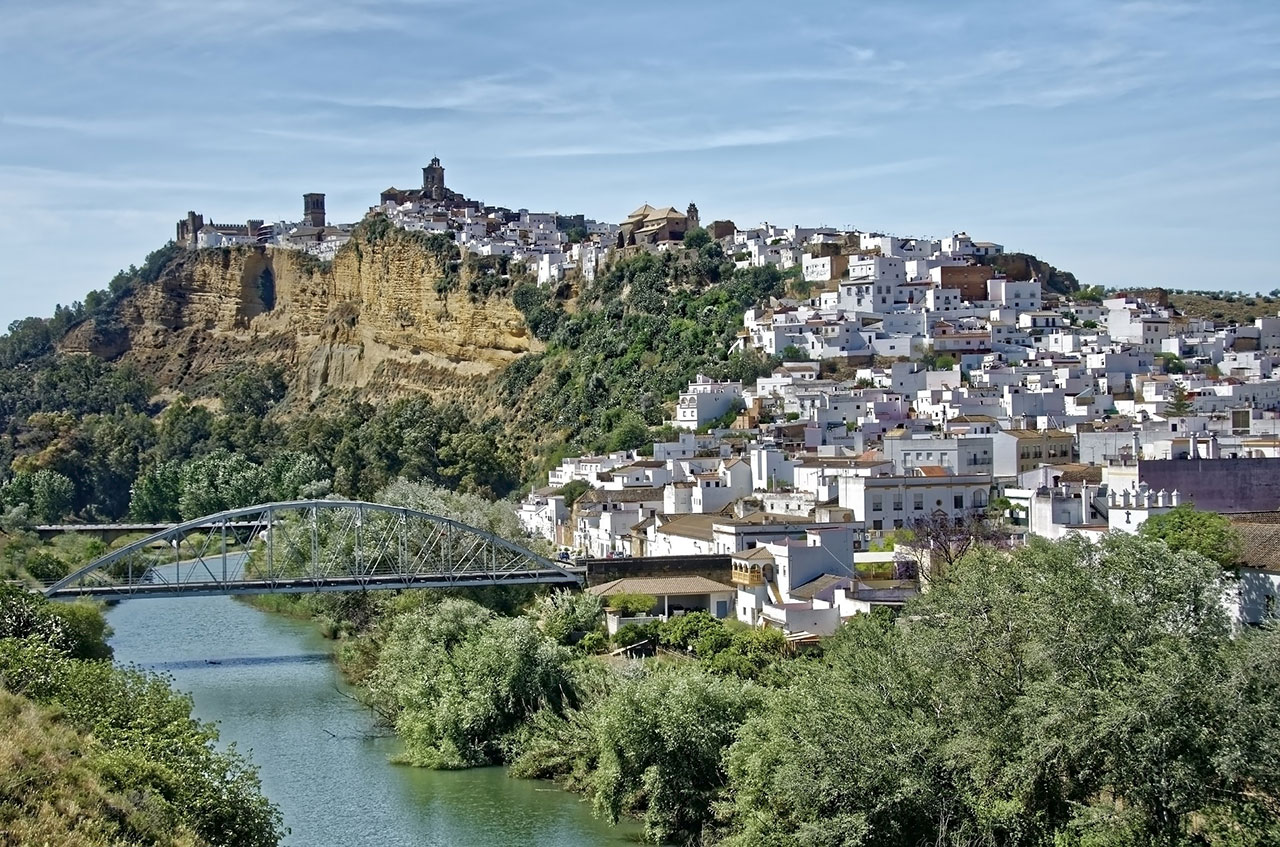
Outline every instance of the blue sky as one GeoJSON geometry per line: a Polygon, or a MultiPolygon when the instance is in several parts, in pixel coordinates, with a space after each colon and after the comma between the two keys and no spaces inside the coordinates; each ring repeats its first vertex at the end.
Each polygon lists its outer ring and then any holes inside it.
{"type": "Polygon", "coordinates": [[[356,220],[387,185],[414,186],[431,155],[442,157],[449,186],[490,203],[618,220],[639,204],[698,204],[704,219],[836,225],[936,237],[958,230],[1040,256],[1092,284],[1271,290],[1280,284],[1272,252],[1280,242],[1280,4],[1269,0],[1090,2],[699,3],[681,5],[338,0],[152,0],[48,0],[6,8],[0,39],[0,320],[50,312],[56,302],[71,302],[172,236],[174,222],[190,208],[218,221],[298,219],[304,191],[324,191],[331,220],[356,220]]]}

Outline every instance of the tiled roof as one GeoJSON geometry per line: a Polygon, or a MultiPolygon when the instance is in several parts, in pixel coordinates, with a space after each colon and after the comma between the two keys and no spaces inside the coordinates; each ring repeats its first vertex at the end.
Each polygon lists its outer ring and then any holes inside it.
{"type": "Polygon", "coordinates": [[[598,503],[619,503],[660,502],[663,498],[663,489],[659,487],[635,487],[618,490],[594,489],[585,493],[580,497],[578,502],[587,504],[598,503]]]}
{"type": "Polygon", "coordinates": [[[715,515],[699,514],[689,514],[673,517],[658,527],[657,531],[665,534],[710,541],[713,536],[713,524],[721,518],[715,515]]]}
{"type": "MultiPolygon", "coordinates": [[[[1280,572],[1280,522],[1238,522],[1239,516],[1231,515],[1233,527],[1241,539],[1243,550],[1240,563],[1251,567],[1273,572],[1280,572]]],[[[1270,513],[1279,517],[1280,513],[1270,513]]]]}
{"type": "Polygon", "coordinates": [[[775,559],[765,546],[761,545],[731,555],[733,559],[743,561],[757,563],[771,562],[775,559]]]}
{"type": "Polygon", "coordinates": [[[819,594],[829,589],[851,584],[851,577],[825,573],[804,585],[794,588],[789,592],[791,597],[806,600],[812,600],[819,594]]]}
{"type": "Polygon", "coordinates": [[[1102,467],[1078,464],[1059,465],[1058,473],[1060,481],[1066,483],[1084,483],[1096,485],[1100,485],[1102,480],[1102,467]]]}
{"type": "Polygon", "coordinates": [[[1009,429],[1005,429],[1000,432],[1006,434],[1018,439],[1063,438],[1075,438],[1071,433],[1059,430],[1009,429]]]}

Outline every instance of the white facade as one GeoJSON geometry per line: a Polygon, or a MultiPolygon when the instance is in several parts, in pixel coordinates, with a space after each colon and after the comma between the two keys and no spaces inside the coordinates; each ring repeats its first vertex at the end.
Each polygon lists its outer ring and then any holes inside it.
{"type": "Polygon", "coordinates": [[[689,384],[687,391],[682,393],[677,401],[675,427],[680,429],[697,430],[707,425],[731,411],[735,405],[743,401],[742,383],[738,382],[717,382],[699,374],[694,381],[689,384]]]}

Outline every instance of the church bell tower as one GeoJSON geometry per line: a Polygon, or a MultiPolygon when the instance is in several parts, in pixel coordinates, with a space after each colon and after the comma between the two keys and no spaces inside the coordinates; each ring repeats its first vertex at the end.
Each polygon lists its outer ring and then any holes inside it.
{"type": "Polygon", "coordinates": [[[445,199],[444,169],[438,157],[433,157],[429,165],[423,168],[423,192],[433,200],[438,201],[445,199]]]}

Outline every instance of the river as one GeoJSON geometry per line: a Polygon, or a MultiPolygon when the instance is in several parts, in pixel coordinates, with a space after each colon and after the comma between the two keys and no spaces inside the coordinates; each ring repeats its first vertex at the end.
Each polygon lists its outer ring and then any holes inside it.
{"type": "Polygon", "coordinates": [[[632,822],[615,828],[593,817],[587,802],[544,782],[510,779],[501,767],[443,773],[389,764],[398,745],[352,697],[330,657],[331,646],[310,623],[265,613],[224,596],[128,600],[108,609],[116,661],[169,674],[173,687],[193,695],[195,716],[218,723],[222,744],[232,743],[258,766],[265,794],[280,807],[290,834],[283,843],[297,847],[466,847],[472,845],[554,845],[558,847],[637,844],[640,828],[632,822]]]}

